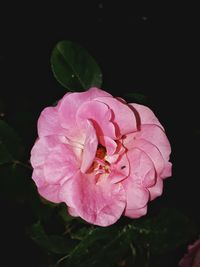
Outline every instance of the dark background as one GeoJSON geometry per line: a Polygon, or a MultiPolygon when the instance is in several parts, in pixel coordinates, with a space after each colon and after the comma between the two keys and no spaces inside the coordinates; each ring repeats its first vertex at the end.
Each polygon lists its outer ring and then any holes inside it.
{"type": "MultiPolygon", "coordinates": [[[[0,9],[0,106],[4,119],[17,129],[26,145],[30,150],[36,137],[36,122],[41,110],[63,96],[66,91],[55,81],[50,68],[50,58],[51,52],[57,42],[64,39],[74,41],[86,48],[99,64],[103,72],[104,81],[103,88],[116,96],[122,96],[126,93],[138,92],[147,96],[147,103],[154,111],[164,126],[172,146],[173,177],[165,181],[164,195],[157,202],[169,206],[175,207],[199,221],[199,189],[198,185],[199,175],[200,126],[199,115],[199,85],[197,77],[197,54],[198,20],[191,6],[175,5],[171,6],[163,5],[154,7],[149,5],[133,6],[129,1],[112,1],[71,1],[59,2],[53,1],[44,5],[32,5],[28,3],[21,5],[17,3],[7,6],[0,9]],[[23,114],[29,115],[22,119],[23,114]]],[[[1,202],[2,209],[1,220],[1,242],[5,248],[0,266],[11,266],[13,262],[23,265],[23,256],[33,258],[35,254],[35,247],[25,236],[24,229],[29,222],[28,212],[25,208],[21,210],[16,204],[3,198],[1,202]]]]}

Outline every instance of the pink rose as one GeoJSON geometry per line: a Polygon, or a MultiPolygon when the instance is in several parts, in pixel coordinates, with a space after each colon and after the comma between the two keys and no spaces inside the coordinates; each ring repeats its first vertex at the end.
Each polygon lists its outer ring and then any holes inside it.
{"type": "Polygon", "coordinates": [[[189,245],[188,248],[188,253],[183,257],[179,263],[179,267],[200,267],[200,239],[198,239],[193,245],[189,245]]]}
{"type": "Polygon", "coordinates": [[[127,104],[122,98],[115,98],[108,93],[97,88],[92,88],[85,92],[79,93],[67,93],[59,102],[56,107],[48,107],[43,110],[38,121],[38,138],[31,152],[31,163],[34,169],[32,177],[36,184],[40,195],[50,201],[57,203],[63,202],[67,204],[69,213],[73,216],[79,216],[90,223],[102,226],[109,226],[118,220],[122,214],[132,218],[137,218],[146,214],[148,201],[152,200],[162,194],[164,178],[171,176],[171,164],[168,159],[171,151],[169,142],[165,134],[163,127],[149,108],[138,104],[127,104]]]}

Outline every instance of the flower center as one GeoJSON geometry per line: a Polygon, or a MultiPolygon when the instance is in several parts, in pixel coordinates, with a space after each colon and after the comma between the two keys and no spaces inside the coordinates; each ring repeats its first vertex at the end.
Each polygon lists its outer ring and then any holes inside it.
{"type": "Polygon", "coordinates": [[[99,144],[97,148],[96,155],[93,163],[90,169],[89,168],[89,172],[93,172],[96,176],[96,174],[110,173],[110,164],[106,159],[107,152],[105,147],[100,144],[99,144]]]}
{"type": "Polygon", "coordinates": [[[105,158],[106,154],[106,148],[101,145],[98,145],[98,147],[96,153],[96,158],[103,159],[105,158]]]}

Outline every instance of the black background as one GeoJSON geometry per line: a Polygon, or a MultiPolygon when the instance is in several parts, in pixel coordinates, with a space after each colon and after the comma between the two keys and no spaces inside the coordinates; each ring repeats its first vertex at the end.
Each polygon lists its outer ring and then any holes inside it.
{"type": "MultiPolygon", "coordinates": [[[[36,122],[41,110],[63,96],[65,91],[53,77],[50,67],[50,58],[51,52],[56,43],[61,40],[69,40],[77,42],[89,51],[100,65],[103,72],[104,81],[103,88],[116,96],[122,96],[126,92],[138,92],[147,96],[148,104],[154,111],[164,126],[172,146],[173,177],[166,180],[164,194],[158,201],[163,201],[166,205],[176,207],[195,219],[199,219],[199,189],[198,185],[199,175],[200,124],[199,117],[199,99],[198,95],[199,87],[197,76],[199,66],[197,57],[198,17],[194,14],[195,8],[190,6],[176,5],[149,6],[143,5],[139,6],[133,5],[128,1],[86,1],[59,1],[53,1],[49,3],[36,5],[15,3],[0,9],[0,23],[1,27],[0,40],[0,97],[1,111],[5,114],[4,118],[14,126],[21,135],[26,146],[30,149],[36,137],[36,122]],[[17,122],[17,117],[25,112],[30,115],[30,119],[27,123],[27,129],[17,122]]],[[[23,265],[23,255],[30,258],[34,257],[34,247],[25,236],[24,229],[29,222],[25,210],[16,210],[19,208],[13,203],[2,200],[1,241],[6,250],[2,258],[3,266],[12,266],[11,261],[23,265]]]]}

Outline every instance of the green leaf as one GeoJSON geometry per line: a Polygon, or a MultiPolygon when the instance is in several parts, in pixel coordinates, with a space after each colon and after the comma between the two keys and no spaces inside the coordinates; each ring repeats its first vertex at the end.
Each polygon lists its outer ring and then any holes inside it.
{"type": "Polygon", "coordinates": [[[99,67],[94,59],[90,55],[86,50],[77,44],[70,41],[62,41],[57,44],[53,50],[51,57],[51,65],[53,73],[55,77],[59,83],[70,91],[83,91],[88,89],[93,86],[101,87],[102,81],[102,73],[99,67]]]}
{"type": "Polygon", "coordinates": [[[180,212],[172,209],[163,209],[159,214],[152,217],[147,217],[137,220],[121,219],[122,223],[119,222],[112,226],[104,228],[100,227],[88,227],[86,226],[71,234],[71,238],[79,240],[79,243],[66,255],[57,262],[57,267],[64,267],[68,266],[73,267],[77,266],[82,267],[92,266],[95,267],[101,266],[110,267],[120,266],[120,264],[126,266],[144,267],[148,266],[151,255],[159,255],[171,252],[187,242],[196,235],[196,229],[193,222],[180,212]]]}
{"type": "Polygon", "coordinates": [[[111,267],[118,266],[118,263],[122,262],[123,264],[124,259],[131,261],[133,263],[135,255],[132,254],[130,244],[130,236],[120,227],[115,225],[110,227],[105,228],[99,227],[83,227],[71,237],[80,240],[80,241],[71,251],[66,257],[60,259],[57,263],[56,267],[61,267],[68,266],[73,267],[77,266],[82,267],[92,266],[96,267],[100,266],[111,267]]]}
{"type": "Polygon", "coordinates": [[[48,252],[54,253],[57,254],[66,254],[69,252],[76,242],[73,240],[72,240],[69,238],[57,235],[47,235],[40,221],[33,225],[32,225],[28,231],[29,234],[34,242],[35,242],[42,248],[48,252]]]}
{"type": "Polygon", "coordinates": [[[59,215],[65,223],[68,223],[74,221],[72,220],[76,220],[76,217],[74,217],[70,215],[69,214],[67,210],[67,206],[63,203],[62,202],[59,206],[58,215],[59,213],[59,215]]]}
{"type": "Polygon", "coordinates": [[[174,250],[180,246],[186,243],[197,234],[197,228],[193,221],[179,211],[178,210],[166,208],[161,211],[158,215],[151,218],[143,218],[128,225],[130,230],[130,234],[134,237],[133,240],[137,245],[144,246],[145,243],[152,254],[160,254],[168,252],[174,250]]]}
{"type": "Polygon", "coordinates": [[[16,160],[20,159],[22,157],[24,150],[20,139],[14,130],[6,123],[2,120],[0,120],[0,164],[2,164],[16,160]]]}

